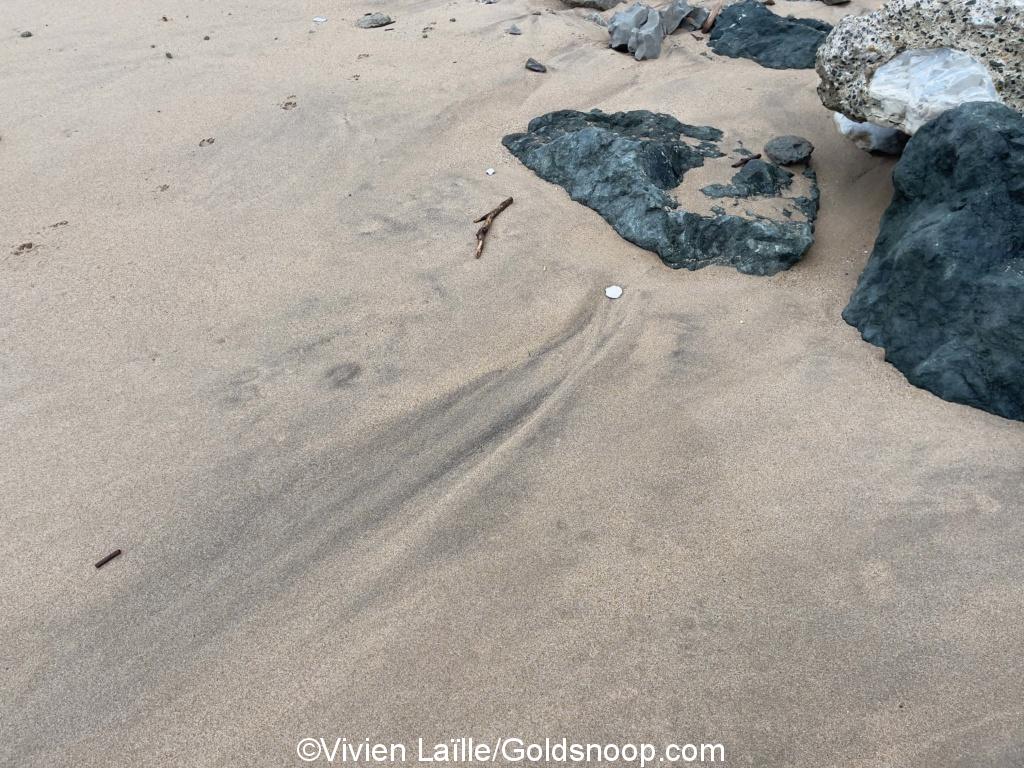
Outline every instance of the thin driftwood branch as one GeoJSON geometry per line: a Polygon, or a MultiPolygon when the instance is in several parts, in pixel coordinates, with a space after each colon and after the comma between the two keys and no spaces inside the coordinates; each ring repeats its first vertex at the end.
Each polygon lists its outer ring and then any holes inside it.
{"type": "Polygon", "coordinates": [[[752,155],[740,158],[736,162],[732,163],[731,167],[736,168],[742,167],[752,160],[759,159],[763,156],[759,153],[757,153],[752,155]]]}
{"type": "Polygon", "coordinates": [[[483,224],[478,230],[476,234],[477,243],[475,257],[479,259],[482,254],[486,236],[493,222],[498,215],[513,203],[513,198],[509,197],[494,209],[488,213],[476,218],[473,223],[483,222],[483,224]]]}
{"type": "Polygon", "coordinates": [[[725,0],[719,0],[709,13],[708,17],[705,21],[701,28],[701,32],[707,33],[711,30],[721,10],[725,0]]]}

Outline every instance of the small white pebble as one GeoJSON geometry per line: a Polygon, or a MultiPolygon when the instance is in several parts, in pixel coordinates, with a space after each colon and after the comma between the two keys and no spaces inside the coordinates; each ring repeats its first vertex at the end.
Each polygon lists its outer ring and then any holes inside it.
{"type": "Polygon", "coordinates": [[[610,285],[605,290],[605,295],[610,299],[616,299],[620,298],[623,294],[623,287],[616,285],[610,285]]]}
{"type": "Polygon", "coordinates": [[[327,18],[323,16],[318,16],[313,18],[313,22],[319,24],[325,23],[327,20],[327,18]]]}
{"type": "Polygon", "coordinates": [[[495,173],[495,169],[491,168],[489,168],[485,171],[488,176],[493,176],[495,173]]]}

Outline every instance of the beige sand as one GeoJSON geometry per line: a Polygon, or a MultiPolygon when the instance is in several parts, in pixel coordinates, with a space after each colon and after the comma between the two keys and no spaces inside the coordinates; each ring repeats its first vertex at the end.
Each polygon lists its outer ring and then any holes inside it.
{"type": "MultiPolygon", "coordinates": [[[[0,165],[3,169],[0,269],[0,424],[0,764],[16,766],[295,766],[301,737],[398,740],[509,737],[724,743],[729,766],[1008,766],[1022,759],[1023,425],[943,401],[911,386],[840,318],[890,195],[891,161],[867,156],[838,137],[815,95],[813,71],[770,71],[744,61],[702,56],[705,44],[680,34],[657,61],[640,63],[605,48],[605,31],[554,0],[248,3],[5,0],[0,9],[0,165]],[[499,139],[548,109],[654,109],[726,129],[755,148],[778,132],[810,137],[824,197],[817,244],[796,269],[765,279],[722,268],[673,272],[506,154],[499,139]],[[472,260],[474,219],[510,194],[517,202],[496,221],[482,260],[472,260]],[[394,31],[354,29],[353,20],[373,9],[396,15],[394,31]],[[117,546],[126,554],[98,572],[91,563],[117,546]],[[523,70],[528,55],[549,65],[545,76],[523,70]],[[626,287],[619,302],[602,296],[611,282],[626,287]]],[[[834,20],[856,9],[780,0],[774,10],[834,20]]]]}

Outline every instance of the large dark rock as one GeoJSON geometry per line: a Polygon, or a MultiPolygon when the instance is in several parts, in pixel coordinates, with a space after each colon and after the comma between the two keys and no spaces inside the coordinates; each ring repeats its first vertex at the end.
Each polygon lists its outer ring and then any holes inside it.
{"type": "Polygon", "coordinates": [[[902,371],[910,382],[950,401],[967,404],[1016,420],[1024,420],[1024,116],[997,103],[969,103],[947,112],[919,130],[909,142],[893,174],[895,195],[883,218],[874,250],[843,316],[868,341],[886,349],[886,359],[902,371]]]}
{"type": "Polygon", "coordinates": [[[814,68],[817,49],[832,28],[829,24],[812,19],[777,16],[756,0],[746,0],[727,7],[720,13],[709,35],[709,44],[716,53],[733,58],[749,58],[767,68],[788,69],[814,68]]]}
{"type": "Polygon", "coordinates": [[[716,144],[723,134],[713,127],[685,125],[669,115],[640,111],[606,114],[597,110],[587,113],[566,110],[547,114],[530,121],[527,132],[506,136],[502,143],[522,162],[546,180],[563,186],[573,199],[597,211],[625,239],[658,254],[669,267],[695,269],[714,264],[732,265],[742,272],[761,275],[773,274],[794,264],[813,243],[813,222],[782,221],[746,218],[720,213],[711,217],[678,210],[678,202],[667,192],[678,186],[686,171],[703,165],[705,159],[724,156],[716,144]]]}

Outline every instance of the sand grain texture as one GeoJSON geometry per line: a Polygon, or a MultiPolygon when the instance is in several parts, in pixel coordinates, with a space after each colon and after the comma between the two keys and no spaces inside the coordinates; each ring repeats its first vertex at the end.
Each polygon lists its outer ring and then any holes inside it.
{"type": "MultiPolygon", "coordinates": [[[[1021,426],[913,388],[840,318],[888,200],[891,161],[866,156],[838,136],[816,97],[814,71],[776,71],[712,55],[687,33],[669,38],[659,60],[640,63],[605,48],[606,31],[555,1],[303,3],[48,3],[8,0],[0,8],[4,213],[0,220],[0,499],[0,763],[20,766],[297,765],[295,742],[306,736],[438,741],[459,736],[723,742],[731,766],[1010,766],[1022,760],[1020,634],[1024,593],[1021,426]],[[726,267],[674,273],[506,154],[499,139],[551,109],[662,110],[690,123],[715,125],[756,152],[773,135],[796,133],[813,141],[823,200],[816,245],[796,268],[768,279],[743,276],[726,267]],[[494,222],[482,259],[473,260],[475,218],[511,195],[517,201],[494,222]],[[368,10],[392,14],[394,31],[353,27],[368,10]],[[91,564],[117,546],[125,553],[98,572],[91,564]],[[529,55],[549,66],[543,78],[522,68],[529,55]],[[626,288],[615,303],[602,294],[612,282],[626,288]]],[[[774,9],[836,21],[846,9],[779,0],[774,9]]],[[[686,178],[696,189],[726,172],[711,168],[686,178]]]]}

